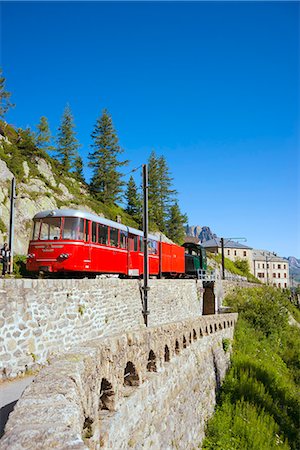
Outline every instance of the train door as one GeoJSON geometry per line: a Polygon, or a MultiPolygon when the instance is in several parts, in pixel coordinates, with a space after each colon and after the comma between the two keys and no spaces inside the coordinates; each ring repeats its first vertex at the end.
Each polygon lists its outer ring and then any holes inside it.
{"type": "Polygon", "coordinates": [[[84,242],[84,253],[83,258],[84,266],[85,270],[91,270],[91,247],[90,230],[90,226],[91,222],[90,221],[85,219],[85,223],[84,242]]]}
{"type": "Polygon", "coordinates": [[[139,265],[138,236],[129,233],[128,238],[128,275],[131,276],[138,276],[141,274],[139,265]]]}

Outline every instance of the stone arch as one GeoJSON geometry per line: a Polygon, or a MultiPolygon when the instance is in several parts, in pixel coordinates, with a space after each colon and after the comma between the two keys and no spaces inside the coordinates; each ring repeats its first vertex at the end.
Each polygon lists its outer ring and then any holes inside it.
{"type": "Polygon", "coordinates": [[[195,329],[193,329],[193,340],[196,341],[197,339],[197,334],[195,329]]]}
{"type": "Polygon", "coordinates": [[[226,321],[224,321],[223,324],[224,330],[226,327],[226,321]]]}
{"type": "Polygon", "coordinates": [[[180,349],[178,340],[176,340],[175,347],[175,353],[178,355],[180,353],[180,349]]]}
{"type": "Polygon", "coordinates": [[[214,333],[213,332],[213,328],[212,325],[209,326],[210,330],[210,334],[214,333]]]}
{"type": "Polygon", "coordinates": [[[134,365],[130,360],[129,363],[128,361],[124,370],[124,385],[127,386],[138,386],[140,383],[138,374],[134,365]]]}
{"type": "Polygon", "coordinates": [[[99,405],[99,410],[110,410],[110,411],[114,410],[115,396],[115,394],[113,390],[112,385],[106,378],[103,378],[101,382],[100,392],[99,405]]]}
{"type": "Polygon", "coordinates": [[[183,336],[183,348],[186,348],[187,346],[186,339],[184,335],[183,336]]]}
{"type": "Polygon", "coordinates": [[[233,321],[231,321],[231,328],[233,325],[233,321]]]}
{"type": "Polygon", "coordinates": [[[152,372],[157,372],[156,360],[156,356],[152,349],[150,350],[148,358],[147,369],[147,371],[152,372]]]}
{"type": "Polygon", "coordinates": [[[223,324],[219,323],[219,330],[222,330],[222,325],[223,324]]]}
{"type": "Polygon", "coordinates": [[[202,328],[200,328],[199,333],[200,333],[200,337],[203,337],[203,333],[202,328]]]}
{"type": "Polygon", "coordinates": [[[227,327],[230,327],[230,324],[228,320],[227,323],[227,327]]]}
{"type": "Polygon", "coordinates": [[[169,348],[166,344],[165,346],[164,355],[164,360],[165,362],[169,362],[170,360],[170,353],[169,348]]]}
{"type": "Polygon", "coordinates": [[[192,334],[190,331],[189,336],[189,344],[193,343],[192,342],[192,334]]]}
{"type": "Polygon", "coordinates": [[[214,331],[216,332],[218,328],[216,322],[214,325],[214,331]]]}

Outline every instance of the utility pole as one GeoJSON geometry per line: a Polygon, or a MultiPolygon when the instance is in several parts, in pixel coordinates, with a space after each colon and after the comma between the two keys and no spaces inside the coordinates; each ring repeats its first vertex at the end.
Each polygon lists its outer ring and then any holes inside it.
{"type": "Polygon", "coordinates": [[[222,279],[225,280],[225,271],[224,254],[224,239],[222,236],[221,241],[221,246],[222,262],[222,279]]]}
{"type": "Polygon", "coordinates": [[[10,256],[9,273],[12,274],[13,272],[13,265],[14,245],[14,223],[15,197],[16,199],[15,192],[15,178],[13,177],[11,181],[11,185],[10,204],[10,215],[9,236],[9,244],[10,256]]]}
{"type": "Polygon", "coordinates": [[[148,294],[149,288],[148,284],[149,276],[149,272],[148,249],[148,167],[146,163],[143,166],[143,231],[144,253],[144,268],[143,279],[144,283],[143,288],[143,310],[144,322],[147,327],[148,325],[148,317],[149,313],[148,308],[148,294]]]}

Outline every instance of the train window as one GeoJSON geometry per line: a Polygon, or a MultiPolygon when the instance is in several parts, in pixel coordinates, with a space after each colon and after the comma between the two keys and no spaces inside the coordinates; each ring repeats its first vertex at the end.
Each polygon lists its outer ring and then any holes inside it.
{"type": "Polygon", "coordinates": [[[89,240],[89,225],[90,221],[86,220],[85,223],[85,242],[88,242],[89,240]]]}
{"type": "Polygon", "coordinates": [[[98,224],[98,243],[107,245],[108,243],[108,228],[106,225],[98,224]]]}
{"type": "Polygon", "coordinates": [[[134,239],[133,246],[133,251],[138,251],[138,237],[136,236],[134,236],[133,241],[134,239]]]}
{"type": "Polygon", "coordinates": [[[97,235],[96,237],[97,229],[97,223],[93,222],[92,223],[92,242],[95,242],[93,243],[97,242],[97,235]]]}
{"type": "Polygon", "coordinates": [[[39,218],[38,220],[34,220],[33,225],[32,240],[38,240],[39,236],[40,227],[41,221],[39,218]]]}
{"type": "Polygon", "coordinates": [[[148,250],[149,254],[157,254],[157,242],[152,240],[149,240],[148,245],[148,250]]]}
{"type": "Polygon", "coordinates": [[[61,218],[52,217],[50,218],[46,218],[42,220],[41,228],[40,233],[40,239],[43,240],[53,240],[58,239],[60,238],[61,218]]]}
{"type": "Polygon", "coordinates": [[[121,230],[120,233],[120,247],[123,248],[127,248],[127,234],[126,232],[121,230]]]}
{"type": "Polygon", "coordinates": [[[141,237],[139,238],[140,244],[140,252],[144,252],[144,244],[143,237],[141,237]]]}
{"type": "Polygon", "coordinates": [[[83,240],[83,228],[84,220],[80,218],[74,217],[66,218],[64,219],[64,223],[62,237],[64,239],[83,240]]]}
{"type": "Polygon", "coordinates": [[[114,228],[110,228],[110,245],[113,246],[118,247],[118,230],[114,228]]]}

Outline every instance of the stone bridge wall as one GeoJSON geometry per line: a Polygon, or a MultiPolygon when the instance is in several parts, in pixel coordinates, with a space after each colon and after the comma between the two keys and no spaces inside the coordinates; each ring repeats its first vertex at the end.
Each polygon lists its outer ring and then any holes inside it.
{"type": "MultiPolygon", "coordinates": [[[[4,279],[0,280],[0,378],[10,378],[46,363],[51,354],[66,350],[87,340],[93,339],[144,327],[140,287],[138,280],[121,280],[117,278],[104,278],[102,279],[74,279],[58,280],[4,279]]],[[[202,284],[193,280],[150,280],[149,305],[150,312],[149,325],[153,326],[199,316],[202,312],[202,284]]]]}
{"type": "Polygon", "coordinates": [[[230,351],[226,351],[225,339],[232,340],[237,314],[225,314],[203,317],[132,331],[118,335],[89,341],[50,361],[50,365],[41,370],[34,382],[27,388],[11,414],[0,446],[2,450],[19,449],[101,449],[175,449],[190,450],[201,446],[206,421],[213,414],[216,392],[229,364],[230,351]]]}

